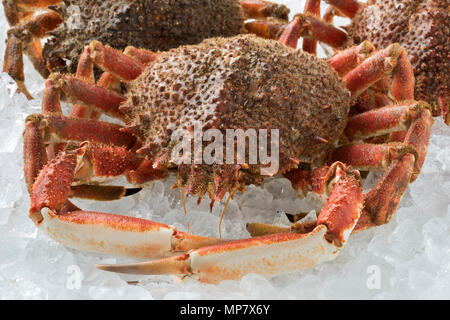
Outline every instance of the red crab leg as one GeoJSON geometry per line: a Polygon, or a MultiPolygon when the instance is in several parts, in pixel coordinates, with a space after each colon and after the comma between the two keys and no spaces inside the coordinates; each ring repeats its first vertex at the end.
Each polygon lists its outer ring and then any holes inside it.
{"type": "Polygon", "coordinates": [[[301,36],[324,42],[334,48],[338,48],[345,47],[348,41],[348,37],[346,33],[340,29],[336,28],[331,24],[324,22],[321,18],[307,15],[299,15],[304,17],[309,27],[310,28],[305,28],[305,32],[301,36]]]}
{"type": "Polygon", "coordinates": [[[16,5],[21,8],[28,9],[33,9],[46,8],[49,6],[58,4],[62,2],[61,0],[14,0],[12,1],[6,1],[8,2],[12,2],[16,5]]]}
{"type": "Polygon", "coordinates": [[[301,36],[305,27],[305,19],[299,16],[296,16],[285,28],[283,32],[279,38],[278,41],[289,47],[296,49],[299,37],[301,36]]]}
{"type": "Polygon", "coordinates": [[[124,115],[119,110],[120,104],[126,100],[123,96],[112,90],[106,89],[96,85],[88,83],[70,76],[54,74],[52,76],[58,84],[66,99],[75,104],[80,104],[94,109],[119,119],[123,119],[124,115]]]}
{"type": "Polygon", "coordinates": [[[321,41],[333,47],[338,48],[344,46],[348,40],[346,33],[330,24],[325,23],[319,18],[307,15],[299,14],[294,17],[294,18],[285,28],[279,40],[281,42],[288,46],[295,48],[299,37],[306,37],[321,41]]]}
{"type": "Polygon", "coordinates": [[[274,20],[254,20],[252,21],[245,22],[245,28],[248,32],[256,35],[263,38],[270,39],[279,39],[282,33],[285,29],[287,25],[282,22],[274,20]]]}
{"type": "Polygon", "coordinates": [[[342,164],[338,164],[329,169],[334,171],[333,177],[329,184],[331,193],[318,218],[317,225],[311,232],[305,233],[290,232],[257,237],[229,242],[201,248],[181,255],[164,259],[125,265],[101,265],[97,267],[103,270],[123,273],[146,274],[171,274],[182,275],[196,279],[203,282],[216,283],[228,279],[238,279],[249,273],[257,273],[270,276],[305,269],[322,262],[335,258],[347,239],[359,218],[363,200],[361,184],[358,173],[347,169],[342,164]]]}
{"type": "Polygon", "coordinates": [[[397,63],[401,47],[397,44],[393,44],[386,48],[377,52],[373,55],[364,61],[358,66],[345,75],[343,79],[353,96],[357,96],[386,75],[392,72],[397,63]]]}
{"type": "Polygon", "coordinates": [[[3,65],[3,71],[8,73],[17,83],[20,90],[31,100],[31,96],[26,89],[24,84],[23,67],[23,55],[24,51],[29,54],[33,63],[44,77],[48,76],[48,72],[43,62],[40,51],[39,53],[40,47],[33,39],[39,39],[45,36],[47,32],[53,30],[62,22],[62,18],[56,12],[48,11],[24,21],[8,30],[8,38],[5,51],[5,55],[3,65]]]}
{"type": "Polygon", "coordinates": [[[71,141],[83,142],[84,141],[90,141],[99,143],[110,144],[117,146],[130,147],[136,143],[136,139],[131,133],[121,130],[123,127],[116,124],[106,122],[74,118],[62,116],[53,116],[31,115],[26,119],[35,121],[45,127],[46,133],[44,138],[46,143],[64,142],[71,141]]]}
{"type": "Polygon", "coordinates": [[[288,19],[289,9],[286,8],[286,6],[263,0],[240,0],[241,7],[243,8],[244,13],[247,18],[260,19],[271,17],[280,18],[278,19],[286,20],[288,19]]]}
{"type": "MultiPolygon", "coordinates": [[[[308,0],[305,4],[304,11],[305,14],[309,14],[318,17],[320,17],[320,0],[308,0]]],[[[302,47],[303,51],[305,51],[315,55],[316,53],[317,45],[317,41],[310,39],[304,38],[302,47]]]]}
{"type": "Polygon", "coordinates": [[[410,100],[414,100],[414,92],[415,82],[414,71],[410,62],[408,58],[406,50],[402,48],[399,55],[396,66],[393,73],[393,81],[390,87],[390,92],[394,99],[398,101],[410,100]]]}
{"type": "Polygon", "coordinates": [[[139,62],[123,53],[108,46],[105,46],[99,42],[94,40],[90,44],[91,56],[94,63],[104,71],[112,74],[118,78],[122,80],[128,81],[133,80],[139,76],[145,69],[145,65],[139,62]]]}
{"type": "Polygon", "coordinates": [[[149,50],[143,49],[139,49],[132,46],[129,46],[125,48],[124,53],[126,55],[141,63],[142,64],[147,65],[154,61],[155,61],[158,56],[158,53],[153,52],[149,50]]]}
{"type": "Polygon", "coordinates": [[[448,97],[442,94],[443,95],[439,95],[437,99],[438,106],[440,110],[440,114],[444,119],[444,120],[447,125],[450,125],[450,106],[448,101],[448,97]]]}
{"type": "Polygon", "coordinates": [[[32,99],[31,95],[28,91],[26,87],[24,82],[23,57],[23,50],[22,41],[12,34],[8,36],[5,50],[3,67],[2,71],[7,73],[16,81],[19,91],[23,93],[28,99],[32,99]]]}
{"type": "Polygon", "coordinates": [[[413,154],[417,157],[418,153],[414,147],[410,145],[402,143],[380,144],[372,144],[363,143],[359,144],[348,145],[337,148],[332,152],[332,161],[341,161],[350,165],[354,168],[359,170],[370,171],[376,170],[379,171],[384,171],[397,159],[409,153],[413,154]]]}
{"type": "Polygon", "coordinates": [[[379,109],[368,111],[352,117],[348,121],[345,131],[346,137],[353,141],[393,132],[400,131],[408,129],[410,123],[412,118],[428,106],[425,102],[417,102],[413,101],[400,105],[387,106],[379,109]]]}
{"type": "Polygon", "coordinates": [[[45,88],[43,93],[42,108],[42,113],[45,115],[62,115],[62,111],[60,103],[59,90],[58,86],[56,85],[54,80],[49,79],[45,81],[45,88]]]}
{"type": "Polygon", "coordinates": [[[375,48],[369,41],[363,41],[360,45],[349,48],[342,51],[338,53],[329,59],[328,62],[332,68],[336,70],[336,71],[340,76],[344,76],[346,74],[350,71],[354,69],[370,56],[375,50],[375,48]]]}
{"type": "Polygon", "coordinates": [[[361,8],[361,4],[358,1],[354,0],[325,0],[325,3],[326,2],[335,8],[339,10],[339,12],[345,15],[346,17],[353,18],[361,8]]]}
{"type": "Polygon", "coordinates": [[[358,224],[355,231],[382,224],[389,222],[392,215],[395,211],[407,187],[411,180],[414,170],[415,158],[413,154],[408,154],[403,157],[395,161],[388,169],[378,183],[365,197],[363,215],[362,213],[363,218],[358,224]],[[367,215],[369,219],[365,218],[367,215]]]}
{"type": "MultiPolygon", "coordinates": [[[[361,220],[357,225],[356,230],[365,229],[380,224],[387,223],[392,215],[395,211],[409,183],[415,180],[419,173],[424,162],[433,122],[431,112],[427,109],[418,109],[411,115],[412,121],[403,144],[404,145],[413,147],[416,151],[402,155],[397,153],[396,156],[400,155],[388,168],[379,182],[365,197],[365,205],[361,220]]],[[[360,154],[357,160],[348,159],[349,163],[363,161],[366,154],[360,154]]],[[[381,156],[379,159],[383,160],[381,156]]]]}
{"type": "Polygon", "coordinates": [[[24,175],[28,190],[30,191],[33,184],[36,178],[41,170],[47,162],[47,155],[44,142],[41,135],[41,131],[37,122],[33,121],[27,121],[25,125],[25,130],[23,134],[24,143],[23,147],[24,153],[24,175]]]}
{"type": "MultiPolygon", "coordinates": [[[[86,46],[84,51],[79,60],[78,66],[77,67],[76,78],[84,81],[91,84],[95,83],[94,71],[94,67],[93,62],[90,55],[90,50],[89,46],[86,46]]],[[[76,103],[73,107],[71,112],[69,116],[81,118],[86,118],[99,119],[100,113],[95,110],[91,111],[90,108],[76,103]]]]}

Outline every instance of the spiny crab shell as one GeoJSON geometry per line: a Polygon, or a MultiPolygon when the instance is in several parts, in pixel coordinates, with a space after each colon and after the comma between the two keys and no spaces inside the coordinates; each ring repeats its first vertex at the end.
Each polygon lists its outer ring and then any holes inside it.
{"type": "Polygon", "coordinates": [[[49,33],[53,36],[44,48],[44,54],[50,62],[62,59],[69,64],[69,72],[74,73],[76,69],[78,58],[82,51],[84,46],[92,40],[98,40],[120,50],[129,45],[154,51],[171,49],[183,44],[192,44],[201,42],[203,39],[216,36],[230,36],[242,33],[245,19],[243,11],[238,0],[216,0],[212,1],[196,0],[182,1],[154,0],[150,1],[144,0],[106,0],[64,0],[62,4],[53,8],[63,17],[64,22],[55,30],[49,33]]]}
{"type": "MultiPolygon", "coordinates": [[[[350,93],[335,71],[325,62],[307,53],[289,48],[280,43],[266,40],[250,35],[243,35],[231,38],[218,38],[206,40],[199,45],[185,46],[162,53],[128,88],[126,101],[120,109],[124,113],[131,132],[137,136],[143,146],[138,152],[145,155],[160,166],[170,168],[175,166],[168,157],[172,152],[171,133],[178,128],[190,130],[198,123],[204,130],[214,128],[223,132],[227,129],[279,129],[279,173],[285,173],[301,162],[319,165],[340,137],[346,125],[350,104],[350,93]]],[[[182,165],[178,167],[179,177],[189,192],[201,196],[208,191],[212,199],[220,200],[227,191],[233,191],[247,184],[254,183],[260,179],[260,164],[242,168],[229,165],[182,165]]]]}
{"type": "MultiPolygon", "coordinates": [[[[393,43],[400,43],[408,52],[409,58],[413,67],[416,82],[415,87],[415,99],[427,101],[436,107],[438,97],[449,99],[450,93],[450,75],[449,71],[450,51],[450,2],[446,0],[368,0],[352,20],[350,26],[346,28],[350,37],[357,43],[367,40],[374,44],[377,48],[383,48],[393,43]]],[[[440,111],[435,110],[435,116],[440,111]]]]}

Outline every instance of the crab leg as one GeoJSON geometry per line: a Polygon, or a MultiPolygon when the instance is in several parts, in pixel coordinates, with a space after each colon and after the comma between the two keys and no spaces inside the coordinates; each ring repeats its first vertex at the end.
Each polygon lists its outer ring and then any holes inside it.
{"type": "Polygon", "coordinates": [[[106,46],[95,40],[90,43],[91,58],[92,57],[94,63],[104,71],[112,74],[118,78],[122,80],[128,81],[133,80],[139,76],[143,71],[146,66],[125,54],[108,46],[106,46]]]}
{"type": "MultiPolygon", "coordinates": [[[[48,77],[48,71],[43,62],[40,43],[37,39],[44,37],[48,31],[55,29],[62,22],[62,18],[55,12],[49,11],[20,22],[19,18],[16,19],[12,17],[8,20],[18,23],[8,31],[8,38],[4,58],[3,71],[9,73],[18,84],[19,89],[31,100],[31,96],[26,89],[24,84],[23,67],[23,55],[24,51],[29,55],[32,62],[43,77],[48,77]]],[[[6,9],[7,16],[11,10],[6,9]]],[[[9,8],[6,3],[4,8],[9,8]]]]}
{"type": "Polygon", "coordinates": [[[248,32],[256,35],[263,38],[270,39],[278,39],[287,26],[284,22],[273,20],[254,20],[245,22],[245,28],[248,32]]]}
{"type": "Polygon", "coordinates": [[[358,1],[354,0],[325,0],[325,2],[329,4],[335,8],[341,13],[347,17],[352,18],[357,14],[361,7],[361,5],[358,1]]]}
{"type": "Polygon", "coordinates": [[[348,145],[337,148],[333,151],[332,156],[333,161],[341,161],[350,164],[355,168],[359,170],[370,171],[376,170],[377,171],[384,171],[397,159],[409,153],[418,156],[418,152],[413,146],[402,143],[378,144],[372,144],[363,143],[359,144],[348,145]]]}
{"type": "Polygon", "coordinates": [[[359,66],[352,70],[343,77],[343,79],[353,96],[357,96],[388,74],[391,74],[397,63],[401,48],[398,44],[393,44],[386,48],[377,52],[367,59],[362,62],[359,66]]]}
{"type": "MultiPolygon", "coordinates": [[[[318,17],[320,17],[320,0],[308,0],[305,4],[304,11],[305,14],[309,14],[318,17]]],[[[305,51],[315,55],[316,53],[317,45],[317,41],[313,39],[310,39],[307,38],[303,39],[303,44],[302,48],[304,52],[305,51]]]]}
{"type": "Polygon", "coordinates": [[[355,140],[364,139],[375,136],[408,129],[411,119],[415,118],[424,109],[430,107],[424,102],[407,102],[407,103],[400,105],[387,106],[379,109],[368,111],[352,117],[348,121],[347,126],[345,130],[345,134],[348,139],[355,141],[355,140]]]}
{"type": "Polygon", "coordinates": [[[415,82],[414,71],[410,62],[408,58],[406,50],[402,48],[399,55],[396,66],[393,73],[393,81],[389,89],[390,93],[396,101],[413,100],[414,98],[414,92],[415,82]]]}
{"type": "Polygon", "coordinates": [[[446,124],[449,125],[450,125],[450,109],[448,100],[448,96],[444,95],[446,94],[441,94],[437,97],[437,101],[439,109],[440,114],[443,118],[446,124]]]}
{"type": "Polygon", "coordinates": [[[130,57],[144,65],[147,65],[156,60],[158,53],[153,52],[149,50],[143,49],[139,49],[132,46],[125,47],[124,54],[130,57]]]}
{"type": "Polygon", "coordinates": [[[363,199],[360,179],[357,172],[346,169],[343,165],[338,163],[330,168],[334,173],[329,184],[331,193],[318,218],[317,225],[311,232],[305,233],[290,232],[257,237],[229,242],[201,248],[173,257],[141,263],[122,265],[101,265],[97,267],[103,270],[116,272],[140,274],[169,274],[184,275],[207,283],[216,283],[226,279],[238,279],[249,273],[256,273],[271,276],[308,268],[322,262],[334,259],[347,240],[356,223],[359,218],[363,199]]]}
{"type": "Polygon", "coordinates": [[[66,98],[71,102],[75,104],[81,104],[87,106],[116,118],[123,119],[123,115],[119,110],[119,106],[126,100],[123,96],[112,90],[106,89],[96,85],[88,83],[68,75],[52,75],[66,98]]]}
{"type": "Polygon", "coordinates": [[[41,135],[41,131],[38,124],[34,121],[27,121],[25,125],[25,130],[23,134],[24,142],[24,175],[28,190],[31,190],[35,179],[38,175],[41,170],[47,162],[47,155],[44,142],[41,135]]]}
{"type": "Polygon", "coordinates": [[[106,122],[74,118],[62,116],[53,116],[31,115],[27,117],[26,121],[34,121],[42,125],[45,129],[44,139],[45,143],[49,143],[73,141],[79,142],[88,141],[99,143],[110,144],[117,146],[130,147],[134,145],[136,141],[135,137],[130,133],[122,130],[122,126],[115,124],[106,122]]]}
{"type": "Polygon", "coordinates": [[[23,93],[28,99],[32,99],[31,95],[28,91],[26,87],[24,82],[23,55],[23,50],[22,41],[12,34],[8,36],[4,57],[3,69],[2,71],[7,73],[16,81],[19,91],[23,93]]]}
{"type": "Polygon", "coordinates": [[[354,162],[358,166],[371,164],[372,167],[376,167],[376,161],[381,167],[388,166],[384,175],[378,183],[369,193],[365,195],[365,205],[361,220],[357,225],[356,230],[360,230],[388,222],[398,205],[409,183],[415,180],[419,173],[424,162],[433,122],[431,112],[426,108],[420,108],[411,115],[411,123],[407,132],[406,137],[402,145],[398,145],[404,149],[392,153],[392,149],[385,150],[386,146],[372,145],[371,147],[366,145],[357,145],[354,147],[348,147],[346,151],[353,154],[355,158],[351,158],[341,150],[338,149],[334,157],[340,160],[344,158],[352,166],[354,162]],[[383,149],[390,153],[383,156],[382,153],[383,149]],[[412,148],[415,152],[407,149],[412,148]],[[370,153],[366,152],[371,149],[370,153]],[[389,161],[386,160],[388,156],[389,161]]]}
{"type": "Polygon", "coordinates": [[[345,75],[359,65],[365,60],[375,51],[375,47],[368,41],[363,41],[360,45],[349,48],[342,51],[336,54],[327,61],[334,70],[341,76],[345,75]]]}
{"type": "Polygon", "coordinates": [[[244,13],[247,18],[259,19],[263,19],[268,17],[272,17],[284,20],[288,20],[289,10],[286,6],[263,0],[240,0],[241,7],[243,8],[244,13]]]}

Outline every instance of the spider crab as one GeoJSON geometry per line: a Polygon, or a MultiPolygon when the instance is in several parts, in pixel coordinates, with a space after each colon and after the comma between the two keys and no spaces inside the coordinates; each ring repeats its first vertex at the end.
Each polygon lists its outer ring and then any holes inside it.
{"type": "MultiPolygon", "coordinates": [[[[450,92],[449,54],[450,50],[450,4],[448,0],[368,0],[364,3],[354,0],[324,0],[330,5],[321,18],[320,13],[320,6],[321,0],[307,0],[303,14],[297,16],[302,19],[309,25],[309,29],[304,29],[302,36],[308,37],[303,42],[303,50],[312,53],[316,52],[317,40],[327,44],[334,48],[340,49],[369,40],[378,50],[392,43],[398,43],[407,50],[415,75],[415,99],[429,102],[434,116],[443,116],[446,123],[450,124],[449,102],[450,92]],[[351,19],[351,23],[342,30],[333,26],[332,22],[335,15],[351,19]]],[[[389,87],[384,79],[376,87],[376,91],[386,93],[389,87]]],[[[396,134],[398,142],[404,138],[404,134],[396,134]]]]}
{"type": "Polygon", "coordinates": [[[8,73],[18,84],[19,89],[29,98],[31,97],[24,84],[23,63],[23,52],[29,57],[36,70],[46,79],[50,72],[68,71],[74,74],[79,57],[85,45],[95,39],[120,50],[125,49],[128,45],[155,51],[173,48],[183,44],[196,44],[209,37],[238,35],[250,28],[252,32],[273,25],[277,26],[287,23],[289,11],[285,6],[262,0],[190,0],[186,1],[148,0],[94,0],[3,0],[4,11],[11,28],[8,32],[3,71],[8,73]],[[40,39],[51,36],[42,49],[40,39]],[[247,19],[259,19],[257,25],[247,19]]]}
{"type": "Polygon", "coordinates": [[[24,133],[24,168],[31,201],[30,216],[37,226],[58,242],[75,249],[154,260],[126,265],[100,265],[100,269],[117,272],[143,274],[172,274],[215,284],[225,279],[238,279],[251,272],[271,276],[303,269],[335,258],[353,232],[379,225],[389,221],[409,183],[417,177],[425,158],[433,120],[427,103],[414,101],[414,75],[405,50],[396,43],[378,51],[368,42],[344,50],[326,61],[295,48],[301,23],[295,19],[285,29],[279,40],[267,40],[251,35],[209,39],[198,45],[189,45],[159,53],[129,48],[126,54],[95,41],[85,48],[75,76],[53,73],[46,82],[41,114],[29,115],[24,133]],[[138,185],[165,177],[172,172],[177,175],[176,187],[200,198],[207,193],[213,202],[244,189],[245,185],[262,182],[261,165],[240,164],[176,165],[170,159],[170,132],[178,127],[190,130],[196,121],[203,124],[203,129],[254,128],[279,128],[279,174],[287,177],[298,191],[310,189],[327,198],[316,222],[299,222],[286,229],[250,223],[252,238],[240,240],[217,239],[193,235],[156,222],[120,215],[84,211],[70,202],[69,197],[82,197],[94,199],[118,199],[127,192],[124,188],[99,184],[105,178],[125,175],[129,182],[138,185]],[[350,116],[356,98],[387,76],[391,79],[389,93],[397,102],[350,116]],[[124,121],[124,126],[90,118],[92,113],[77,117],[63,116],[60,106],[60,97],[124,121]],[[364,194],[358,169],[383,171],[384,175],[370,193],[364,194]],[[405,141],[375,144],[369,138],[406,130],[405,141]],[[98,84],[93,83],[93,64],[105,71],[98,84]]]}

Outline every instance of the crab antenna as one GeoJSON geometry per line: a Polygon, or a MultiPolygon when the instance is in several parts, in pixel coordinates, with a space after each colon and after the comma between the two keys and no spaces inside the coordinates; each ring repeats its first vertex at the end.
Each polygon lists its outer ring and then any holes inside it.
{"type": "MultiPolygon", "coordinates": [[[[187,218],[187,211],[186,207],[184,194],[181,184],[178,185],[180,191],[183,205],[184,213],[187,218]]],[[[190,228],[189,222],[187,223],[188,227],[188,233],[190,228]]]]}
{"type": "Polygon", "coordinates": [[[229,201],[232,196],[232,194],[234,193],[230,192],[225,205],[223,210],[221,216],[219,224],[219,234],[220,238],[222,238],[221,227],[221,226],[225,212],[226,212],[226,209],[228,205],[229,201]]]}

